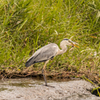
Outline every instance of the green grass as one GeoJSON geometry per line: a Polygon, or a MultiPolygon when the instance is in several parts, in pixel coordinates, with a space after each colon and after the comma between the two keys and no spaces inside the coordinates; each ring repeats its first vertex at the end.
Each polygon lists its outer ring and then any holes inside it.
{"type": "MultiPolygon", "coordinates": [[[[92,72],[98,72],[99,76],[100,76],[100,45],[100,0],[0,0],[0,69],[11,68],[19,69],[23,69],[25,67],[25,63],[30,56],[38,49],[43,46],[51,42],[56,42],[59,46],[59,44],[63,38],[72,38],[72,40],[78,43],[80,48],[74,48],[73,50],[69,51],[68,51],[64,54],[56,57],[53,61],[50,61],[47,67],[47,68],[51,68],[52,70],[56,68],[64,68],[69,67],[68,70],[75,68],[79,71],[84,70],[82,71],[88,70],[92,72]]],[[[40,64],[36,64],[37,68],[43,65],[41,62],[40,64]]]]}

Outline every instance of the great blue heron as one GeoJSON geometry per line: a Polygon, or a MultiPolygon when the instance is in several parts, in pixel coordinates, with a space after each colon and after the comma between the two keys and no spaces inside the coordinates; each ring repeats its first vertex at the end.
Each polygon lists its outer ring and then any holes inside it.
{"type": "Polygon", "coordinates": [[[45,62],[44,67],[43,65],[42,73],[44,78],[45,84],[46,87],[47,85],[47,83],[45,75],[45,70],[46,64],[47,64],[49,60],[58,55],[65,53],[67,50],[67,46],[65,45],[72,46],[76,46],[76,42],[74,42],[69,39],[63,39],[60,44],[61,50],[59,49],[58,45],[54,43],[50,43],[50,44],[44,46],[36,51],[27,61],[25,65],[27,67],[28,67],[35,63],[41,62],[45,62]]]}

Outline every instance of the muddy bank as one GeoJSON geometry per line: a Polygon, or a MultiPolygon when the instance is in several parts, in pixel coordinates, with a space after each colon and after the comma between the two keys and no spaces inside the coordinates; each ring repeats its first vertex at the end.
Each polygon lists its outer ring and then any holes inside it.
{"type": "MultiPolygon", "coordinates": [[[[64,69],[65,70],[58,72],[60,71],[54,71],[56,70],[52,71],[46,71],[46,73],[47,79],[56,81],[59,80],[65,81],[63,80],[67,81],[65,80],[71,80],[73,78],[78,78],[83,79],[85,77],[90,80],[96,84],[100,85],[100,78],[98,74],[97,73],[93,73],[89,71],[82,71],[78,72],[74,71],[70,71],[70,72],[64,69]]],[[[42,79],[43,80],[42,70],[41,72],[42,69],[39,69],[37,72],[37,69],[35,69],[31,67],[32,68],[28,68],[21,71],[12,70],[8,69],[1,71],[0,72],[0,79],[2,79],[9,78],[7,79],[16,78],[26,78],[30,77],[38,79],[42,79]]]]}
{"type": "Polygon", "coordinates": [[[92,95],[90,91],[93,89],[93,85],[88,82],[84,80],[75,80],[66,82],[62,82],[48,81],[48,85],[50,86],[47,87],[43,85],[44,83],[44,81],[36,80],[28,78],[24,78],[26,79],[9,79],[4,81],[0,81],[0,100],[100,100],[100,97],[96,97],[95,95],[92,95]]]}

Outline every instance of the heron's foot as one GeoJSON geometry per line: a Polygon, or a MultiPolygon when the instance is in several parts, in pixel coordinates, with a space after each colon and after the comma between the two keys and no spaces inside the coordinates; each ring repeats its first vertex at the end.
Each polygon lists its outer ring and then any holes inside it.
{"type": "Polygon", "coordinates": [[[44,86],[48,87],[55,88],[54,86],[48,85],[45,84],[44,86]]]}
{"type": "Polygon", "coordinates": [[[45,81],[45,86],[48,86],[46,82],[45,81]]]}

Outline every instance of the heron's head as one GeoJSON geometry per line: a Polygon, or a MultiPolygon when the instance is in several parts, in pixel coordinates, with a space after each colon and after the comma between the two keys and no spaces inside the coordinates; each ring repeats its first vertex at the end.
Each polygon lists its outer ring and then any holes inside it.
{"type": "Polygon", "coordinates": [[[79,47],[77,45],[78,43],[71,41],[73,40],[67,39],[63,39],[63,40],[66,44],[66,45],[70,46],[74,46],[79,47]]]}

